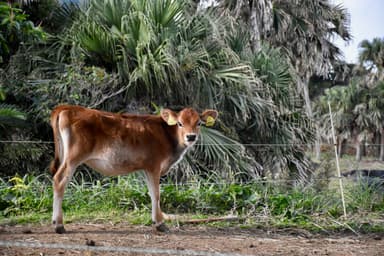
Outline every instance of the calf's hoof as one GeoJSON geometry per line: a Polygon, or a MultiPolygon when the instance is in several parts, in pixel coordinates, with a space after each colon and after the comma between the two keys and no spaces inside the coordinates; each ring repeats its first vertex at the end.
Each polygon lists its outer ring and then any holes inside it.
{"type": "Polygon", "coordinates": [[[66,231],[63,225],[57,225],[55,228],[55,232],[59,234],[62,234],[66,232],[66,231]]]}
{"type": "Polygon", "coordinates": [[[155,225],[156,231],[164,233],[169,233],[170,231],[168,227],[163,223],[155,225]]]}

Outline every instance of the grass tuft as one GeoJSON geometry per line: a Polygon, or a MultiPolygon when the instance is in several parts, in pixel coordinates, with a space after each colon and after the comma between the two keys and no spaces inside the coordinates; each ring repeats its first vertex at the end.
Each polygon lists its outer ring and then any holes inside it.
{"type": "MultiPolygon", "coordinates": [[[[320,190],[314,185],[292,187],[278,186],[274,183],[257,182],[248,184],[229,184],[224,182],[208,183],[198,181],[186,185],[162,184],[161,191],[161,205],[163,210],[168,213],[183,215],[193,218],[212,216],[235,215],[242,216],[240,225],[244,227],[272,226],[281,228],[292,227],[302,228],[313,231],[324,232],[331,230],[353,230],[353,232],[384,232],[382,217],[384,213],[384,196],[381,184],[367,184],[363,182],[356,184],[349,184],[345,189],[348,215],[346,219],[342,216],[342,208],[338,191],[333,188],[327,188],[320,190]]],[[[95,222],[111,222],[115,223],[128,221],[133,224],[151,224],[151,206],[150,199],[143,175],[139,174],[88,181],[80,176],[70,183],[66,191],[63,206],[66,222],[90,221],[95,222]]],[[[27,175],[23,177],[17,176],[7,179],[0,179],[0,224],[9,224],[39,222],[50,222],[52,207],[52,179],[46,175],[35,176],[27,175]]],[[[234,225],[229,223],[217,223],[209,225],[234,225]]]]}

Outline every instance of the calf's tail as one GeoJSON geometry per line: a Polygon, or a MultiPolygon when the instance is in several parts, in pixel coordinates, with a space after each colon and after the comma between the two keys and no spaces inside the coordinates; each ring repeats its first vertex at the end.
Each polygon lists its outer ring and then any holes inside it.
{"type": "Polygon", "coordinates": [[[53,110],[51,116],[50,120],[53,131],[54,143],[54,150],[55,148],[54,158],[51,162],[50,166],[50,170],[53,177],[56,173],[61,163],[60,159],[62,144],[61,146],[61,141],[58,124],[59,118],[59,114],[60,112],[56,110],[53,110]]]}

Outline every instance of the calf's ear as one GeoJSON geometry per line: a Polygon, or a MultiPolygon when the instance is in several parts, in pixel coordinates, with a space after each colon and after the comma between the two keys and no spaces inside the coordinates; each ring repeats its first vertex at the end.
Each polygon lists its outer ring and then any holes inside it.
{"type": "Polygon", "coordinates": [[[209,126],[213,126],[217,118],[218,114],[219,113],[215,110],[207,109],[209,110],[205,110],[200,116],[201,120],[205,123],[205,125],[209,127],[209,126]]]}
{"type": "Polygon", "coordinates": [[[163,120],[170,126],[176,125],[177,123],[177,114],[171,110],[169,109],[163,109],[160,114],[163,120]]]}

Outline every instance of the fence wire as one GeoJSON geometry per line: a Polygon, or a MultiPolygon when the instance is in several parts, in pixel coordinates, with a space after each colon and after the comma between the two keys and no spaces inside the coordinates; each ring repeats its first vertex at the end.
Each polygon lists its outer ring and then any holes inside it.
{"type": "Polygon", "coordinates": [[[165,255],[176,255],[199,256],[248,256],[244,254],[224,253],[217,252],[197,251],[188,249],[182,250],[171,249],[153,248],[137,248],[133,247],[113,246],[97,246],[79,245],[75,244],[71,245],[66,244],[50,243],[27,242],[9,241],[0,240],[0,247],[13,247],[32,248],[55,249],[60,249],[82,251],[107,252],[119,252],[133,254],[137,254],[156,255],[160,254],[165,255]]]}
{"type": "Polygon", "coordinates": [[[18,141],[12,140],[0,140],[0,143],[9,144],[18,144],[16,143],[25,144],[52,144],[55,142],[51,141],[39,141],[23,140],[16,140],[18,141]]]}
{"type": "MultiPolygon", "coordinates": [[[[251,146],[272,147],[276,147],[297,146],[304,146],[313,147],[317,145],[314,143],[201,143],[197,143],[194,145],[199,146],[215,146],[219,145],[223,146],[232,145],[237,146],[235,145],[242,146],[251,146]]],[[[29,140],[0,140],[0,143],[7,144],[19,144],[17,143],[24,144],[22,143],[29,144],[54,144],[54,141],[29,140]]],[[[384,145],[384,144],[378,143],[365,143],[360,145],[368,147],[375,146],[379,146],[384,145]]],[[[355,147],[356,145],[357,144],[349,143],[343,143],[343,146],[349,147],[355,147]]],[[[335,146],[335,144],[333,143],[320,143],[320,146],[335,146]]]]}
{"type": "MultiPolygon", "coordinates": [[[[377,178],[380,182],[378,183],[384,183],[384,162],[375,159],[371,157],[367,158],[363,156],[363,160],[368,159],[365,163],[360,162],[352,158],[353,153],[351,153],[356,150],[355,144],[348,143],[344,143],[344,150],[350,152],[344,154],[350,155],[347,161],[343,161],[343,171],[341,175],[336,173],[332,174],[329,171],[325,176],[311,175],[305,182],[320,182],[341,181],[353,178],[355,179],[365,175],[369,178],[377,178]],[[383,170],[379,177],[375,177],[364,173],[357,173],[360,171],[370,171],[383,170]]],[[[299,182],[294,178],[272,177],[268,176],[264,178],[260,177],[247,181],[243,181],[237,182],[233,181],[227,182],[223,181],[213,182],[194,182],[170,183],[163,179],[161,185],[166,186],[186,187],[191,186],[214,186],[237,185],[257,185],[280,184],[289,183],[291,184],[299,182]]],[[[309,149],[314,148],[315,144],[299,144],[269,143],[251,143],[235,144],[224,144],[227,145],[233,145],[253,147],[253,151],[270,151],[270,148],[277,147],[300,146],[307,146],[309,149]]],[[[314,161],[314,165],[313,168],[324,168],[323,165],[332,165],[335,159],[331,151],[335,144],[331,143],[320,143],[322,149],[320,161],[314,161]],[[325,157],[322,155],[328,155],[325,157]]],[[[32,140],[0,140],[0,144],[38,144],[53,145],[54,141],[32,140]]],[[[382,144],[371,143],[367,143],[363,144],[367,149],[365,150],[371,154],[377,151],[382,144]]],[[[212,146],[220,144],[210,143],[212,144],[195,144],[198,145],[203,145],[212,146]]],[[[336,168],[328,166],[327,168],[336,168]]]]}

